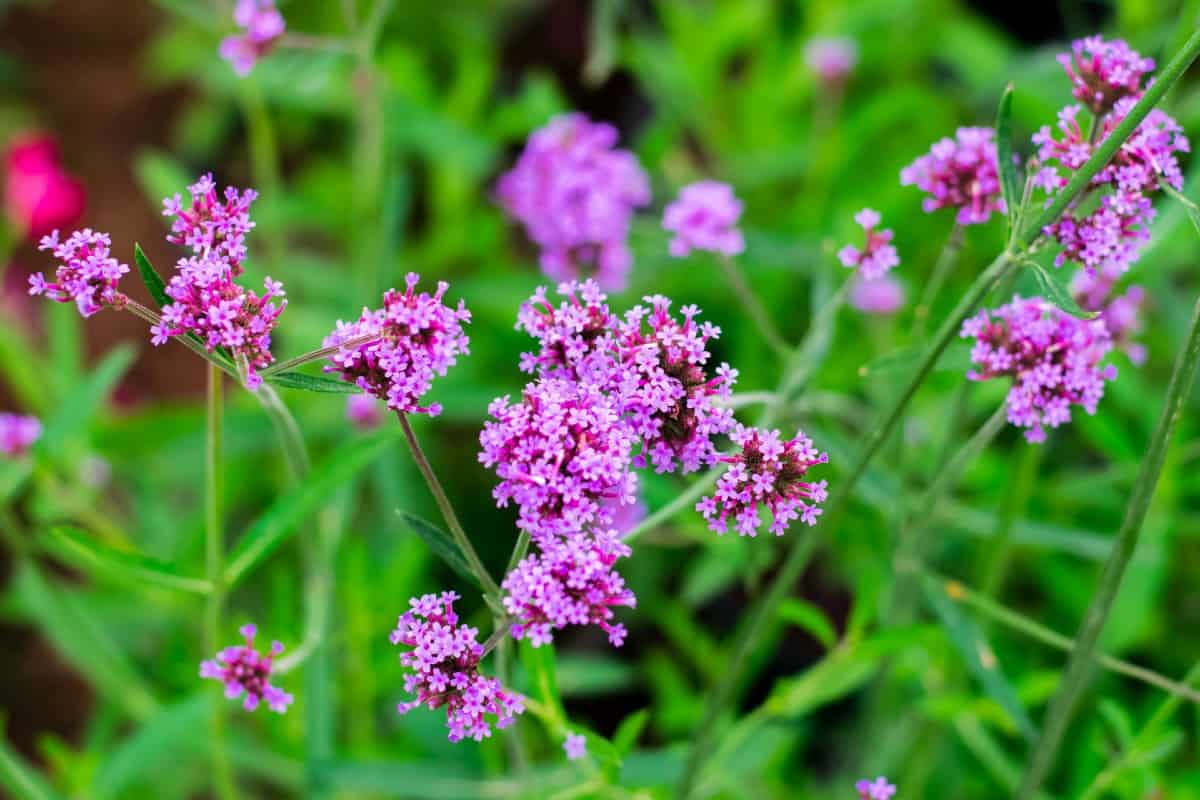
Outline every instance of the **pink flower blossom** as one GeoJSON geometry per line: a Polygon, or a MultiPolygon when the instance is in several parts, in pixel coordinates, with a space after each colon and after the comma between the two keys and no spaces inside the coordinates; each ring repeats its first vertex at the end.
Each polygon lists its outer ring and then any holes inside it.
{"type": "Polygon", "coordinates": [[[370,430],[378,427],[383,422],[383,415],[380,401],[372,395],[364,394],[356,394],[347,396],[346,411],[347,419],[357,428],[361,430],[370,430]]]}
{"type": "Polygon", "coordinates": [[[0,454],[10,458],[15,458],[25,455],[41,436],[42,428],[40,421],[34,416],[11,413],[0,413],[0,454]]]}
{"type": "Polygon", "coordinates": [[[865,280],[878,279],[900,263],[896,248],[891,243],[894,234],[890,229],[876,230],[881,220],[879,213],[869,208],[864,208],[853,218],[864,230],[866,244],[861,250],[848,244],[838,252],[839,261],[846,267],[857,269],[861,278],[865,280]]]}
{"type": "Polygon", "coordinates": [[[1126,353],[1132,363],[1139,365],[1145,362],[1147,355],[1146,346],[1133,340],[1144,328],[1140,313],[1147,299],[1143,287],[1135,285],[1129,286],[1124,293],[1118,293],[1114,287],[1120,271],[1110,268],[1096,271],[1078,270],[1071,280],[1070,289],[1077,303],[1086,310],[1098,312],[1115,346],[1126,353]]]}
{"type": "Polygon", "coordinates": [[[586,738],[584,735],[575,733],[568,733],[564,741],[563,746],[566,755],[569,760],[577,760],[586,756],[586,738]]]}
{"type": "Polygon", "coordinates": [[[1140,94],[1142,77],[1156,67],[1153,59],[1143,57],[1122,40],[1106,41],[1098,35],[1074,41],[1071,46],[1072,52],[1057,55],[1073,85],[1072,95],[1096,114],[1106,113],[1119,100],[1127,96],[1140,94]]]}
{"type": "Polygon", "coordinates": [[[955,138],[946,137],[934,143],[929,153],[921,156],[900,172],[901,185],[914,185],[929,194],[923,201],[923,209],[928,213],[947,207],[957,209],[957,223],[964,225],[985,223],[993,212],[1006,213],[997,168],[996,146],[992,129],[981,127],[961,127],[956,131],[955,138]]]}
{"type": "Polygon", "coordinates": [[[81,316],[90,317],[106,305],[120,305],[128,299],[116,289],[119,281],[130,269],[111,255],[111,239],[108,234],[86,228],[73,234],[61,243],[57,229],[41,239],[39,250],[50,250],[54,258],[60,262],[53,282],[48,282],[42,272],[29,276],[29,295],[41,295],[60,303],[74,301],[81,316]]]}
{"type": "Polygon", "coordinates": [[[215,659],[202,661],[200,668],[200,677],[219,680],[225,684],[225,696],[232,699],[245,695],[243,706],[247,711],[254,711],[264,699],[269,708],[277,713],[284,713],[293,701],[293,696],[274,686],[269,682],[274,660],[284,649],[280,642],[273,642],[269,653],[261,654],[254,648],[255,626],[249,623],[239,630],[246,644],[227,647],[217,654],[215,659]]]}
{"type": "Polygon", "coordinates": [[[685,257],[693,250],[709,251],[730,257],[740,254],[745,248],[743,236],[737,225],[742,212],[742,203],[737,199],[729,185],[709,180],[684,186],[677,199],[666,207],[662,223],[665,230],[674,234],[669,246],[670,255],[677,257],[685,257]]]}
{"type": "Polygon", "coordinates": [[[249,74],[260,59],[266,56],[276,45],[285,32],[286,25],[282,15],[275,6],[275,0],[236,0],[233,18],[241,32],[223,39],[219,47],[219,55],[230,63],[236,73],[243,77],[249,74]]]}
{"type": "Polygon", "coordinates": [[[45,135],[28,134],[16,138],[9,143],[4,155],[5,175],[4,198],[6,213],[15,230],[24,238],[36,240],[59,228],[68,228],[78,222],[84,212],[86,196],[82,183],[67,173],[63,167],[57,141],[45,135]]]}
{"type": "Polygon", "coordinates": [[[859,781],[855,784],[855,788],[859,795],[860,800],[890,800],[897,792],[896,786],[891,784],[885,777],[881,776],[873,780],[865,779],[859,781]]]}
{"type": "Polygon", "coordinates": [[[806,65],[827,85],[838,85],[845,81],[858,63],[858,46],[855,40],[844,37],[825,37],[812,39],[806,44],[804,53],[806,65]]]}
{"type": "Polygon", "coordinates": [[[888,274],[872,280],[857,280],[851,289],[849,301],[854,308],[865,313],[884,316],[894,314],[903,306],[905,298],[903,286],[888,274]]]}

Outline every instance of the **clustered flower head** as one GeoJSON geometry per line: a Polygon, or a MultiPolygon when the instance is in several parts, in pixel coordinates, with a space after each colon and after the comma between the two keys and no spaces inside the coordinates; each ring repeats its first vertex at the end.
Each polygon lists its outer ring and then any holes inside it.
{"type": "Polygon", "coordinates": [[[406,275],[406,289],[403,293],[393,289],[384,294],[384,308],[377,310],[364,309],[358,321],[346,323],[339,320],[336,328],[324,341],[324,347],[339,347],[331,356],[326,371],[340,373],[343,379],[358,386],[365,392],[386,402],[388,408],[400,413],[424,413],[435,417],[442,410],[439,402],[421,406],[421,398],[430,389],[435,376],[444,376],[460,355],[468,353],[469,340],[461,326],[472,318],[461,299],[455,309],[442,303],[449,284],[440,281],[433,295],[414,291],[420,279],[416,272],[406,275]]]}
{"type": "Polygon", "coordinates": [[[805,46],[805,61],[809,68],[825,83],[831,85],[841,84],[853,70],[858,60],[858,46],[854,40],[846,37],[825,37],[811,39],[805,46]]]}
{"type": "Polygon", "coordinates": [[[855,788],[861,800],[890,800],[896,794],[897,788],[884,777],[880,776],[873,780],[865,779],[856,782],[855,788]]]}
{"type": "Polygon", "coordinates": [[[0,413],[0,454],[10,458],[16,458],[26,454],[41,436],[42,426],[39,420],[35,416],[10,413],[0,413]]]}
{"type": "Polygon", "coordinates": [[[635,598],[613,566],[617,560],[630,554],[630,549],[618,539],[615,530],[593,535],[579,534],[565,538],[544,541],[540,544],[541,552],[524,558],[506,577],[502,587],[506,593],[503,602],[505,610],[516,619],[511,631],[516,639],[527,638],[534,647],[551,642],[555,631],[570,625],[596,625],[606,632],[612,645],[620,647],[626,635],[625,625],[612,623],[614,606],[635,607],[635,598]]]}
{"type": "MultiPolygon", "coordinates": [[[[1137,259],[1142,243],[1149,239],[1149,226],[1155,215],[1150,196],[1165,184],[1178,189],[1183,185],[1177,154],[1189,152],[1189,144],[1176,120],[1156,108],[1146,116],[1108,164],[1093,177],[1082,199],[1043,231],[1062,245],[1055,266],[1073,260],[1091,271],[1114,269],[1122,273],[1137,259]]],[[[1068,184],[1071,172],[1079,169],[1128,114],[1140,96],[1139,82],[1144,69],[1105,69],[1108,76],[1120,75],[1121,92],[1106,100],[1095,143],[1085,133],[1079,119],[1081,107],[1073,104],[1058,112],[1058,139],[1048,126],[1043,126],[1033,137],[1041,167],[1034,175],[1034,183],[1052,197],[1068,184]]],[[[1122,41],[1104,44],[1105,52],[1132,54],[1122,41]]]]}
{"type": "Polygon", "coordinates": [[[1142,77],[1154,69],[1155,63],[1153,59],[1143,57],[1121,40],[1107,41],[1098,35],[1073,41],[1070,52],[1056,56],[1073,84],[1072,95],[1096,114],[1103,114],[1122,98],[1140,93],[1142,77]]]}
{"type": "Polygon", "coordinates": [[[202,661],[199,676],[222,681],[225,686],[225,696],[232,699],[245,695],[243,706],[247,711],[253,711],[265,700],[269,708],[276,713],[284,713],[293,701],[293,696],[269,683],[275,657],[283,651],[283,646],[279,641],[273,642],[269,653],[261,654],[254,647],[256,628],[252,623],[239,628],[246,644],[227,647],[217,654],[215,659],[202,661]]]}
{"type": "Polygon", "coordinates": [[[524,709],[524,697],[505,689],[500,682],[479,672],[479,664],[485,650],[478,640],[478,629],[460,623],[452,605],[460,598],[454,592],[445,592],[440,595],[429,594],[410,599],[410,609],[400,616],[397,626],[390,636],[391,643],[412,648],[400,654],[401,663],[411,671],[404,675],[405,690],[414,695],[414,699],[397,705],[399,713],[404,714],[421,705],[433,710],[446,707],[449,741],[456,742],[468,737],[478,741],[490,736],[493,723],[497,729],[507,728],[524,709]]]}
{"type": "Polygon", "coordinates": [[[27,134],[14,138],[4,151],[4,205],[6,214],[16,231],[30,241],[34,241],[58,228],[67,228],[78,222],[84,211],[86,195],[82,183],[65,171],[57,141],[47,135],[27,134]]]}
{"type": "Polygon", "coordinates": [[[791,521],[798,518],[810,526],[815,524],[821,512],[819,505],[827,497],[827,481],[812,482],[805,480],[810,467],[828,462],[828,454],[817,451],[811,440],[799,431],[793,439],[783,441],[778,430],[763,430],[739,425],[731,437],[742,452],[722,458],[730,466],[718,481],[714,495],[703,497],[695,507],[708,520],[711,530],[724,534],[731,518],[739,535],[755,537],[761,524],[759,509],[764,506],[771,511],[773,518],[769,531],[782,536],[791,521]]]}
{"type": "Polygon", "coordinates": [[[847,268],[857,269],[861,279],[872,280],[880,278],[900,263],[896,249],[891,243],[893,236],[893,231],[889,229],[877,230],[881,218],[878,212],[869,208],[864,208],[853,218],[863,228],[866,240],[864,248],[860,249],[848,244],[838,252],[839,261],[847,268]]]}
{"type": "Polygon", "coordinates": [[[152,327],[152,343],[159,346],[174,336],[192,334],[211,351],[225,347],[243,368],[248,387],[256,388],[262,381],[255,371],[270,365],[275,359],[271,353],[271,333],[286,304],[282,285],[267,276],[261,296],[235,282],[243,274],[246,255],[245,236],[254,226],[248,211],[257,194],[253,189],[242,192],[230,186],[220,195],[210,174],[189,187],[191,202],[185,206],[179,194],[164,200],[164,215],[174,219],[168,241],[190,249],[193,254],[177,261],[177,272],[166,285],[165,292],[174,301],[162,308],[161,323],[152,327]]]}
{"type": "Polygon", "coordinates": [[[904,304],[904,290],[902,285],[888,274],[872,280],[857,280],[851,289],[849,301],[852,306],[863,313],[885,316],[896,313],[904,304]]]}
{"type": "Polygon", "coordinates": [[[589,280],[582,283],[571,281],[560,284],[557,292],[565,298],[556,308],[547,300],[545,287],[538,287],[533,296],[520,307],[516,328],[527,333],[539,342],[539,351],[522,353],[519,368],[524,372],[542,377],[552,377],[603,385],[612,383],[614,371],[614,334],[619,322],[607,305],[607,298],[595,281],[589,280]]]}
{"type": "Polygon", "coordinates": [[[1147,355],[1146,346],[1133,340],[1143,329],[1141,310],[1146,301],[1146,292],[1141,286],[1131,285],[1122,293],[1117,293],[1114,286],[1120,273],[1110,268],[1103,268],[1095,273],[1084,270],[1077,271],[1071,281],[1070,290],[1077,303],[1085,310],[1099,313],[1099,317],[1103,322],[1116,348],[1122,350],[1136,366],[1145,362],[1147,355]]]}
{"type": "Polygon", "coordinates": [[[1026,429],[1025,438],[1033,443],[1045,441],[1045,426],[1053,428],[1071,421],[1071,405],[1078,405],[1092,415],[1104,393],[1104,382],[1116,378],[1116,369],[1112,364],[1100,368],[1099,363],[1112,347],[1112,341],[1103,321],[1077,319],[1040,298],[1023,299],[1015,296],[1012,302],[991,312],[984,310],[963,324],[961,337],[976,339],[970,358],[979,368],[968,373],[969,379],[981,381],[1003,376],[1013,379],[1006,401],[1009,422],[1026,429]]]}
{"type": "Polygon", "coordinates": [[[745,248],[743,236],[737,225],[742,212],[742,205],[729,185],[715,181],[707,180],[684,186],[677,199],[666,207],[662,224],[665,230],[674,234],[669,245],[670,255],[683,258],[693,250],[707,251],[730,257],[740,254],[745,248]]]}
{"type": "Polygon", "coordinates": [[[499,180],[495,193],[501,205],[525,226],[528,236],[541,247],[540,264],[547,275],[559,281],[579,277],[586,271],[594,271],[597,282],[606,289],[624,289],[632,260],[626,242],[634,210],[650,203],[649,180],[632,152],[615,148],[619,136],[614,126],[593,122],[580,112],[555,117],[546,126],[533,133],[514,167],[499,180]]]}
{"type": "Polygon", "coordinates": [[[86,228],[71,234],[66,240],[60,242],[57,230],[42,238],[38,249],[51,251],[54,258],[60,262],[53,282],[49,282],[41,272],[29,276],[29,295],[42,295],[57,302],[74,301],[82,317],[92,316],[106,305],[121,305],[127,298],[116,289],[120,278],[129,272],[129,267],[111,255],[111,240],[108,234],[86,228]]]}
{"type": "Polygon", "coordinates": [[[282,15],[275,6],[275,0],[236,0],[233,16],[235,24],[241,29],[240,33],[224,38],[219,47],[220,56],[230,63],[236,73],[243,77],[249,74],[260,59],[266,56],[275,46],[284,33],[286,25],[282,15]]]}
{"type": "Polygon", "coordinates": [[[997,151],[992,128],[960,127],[953,138],[946,137],[934,143],[929,152],[901,170],[901,185],[914,185],[930,195],[923,200],[923,208],[928,213],[947,207],[957,209],[957,223],[964,225],[985,223],[994,211],[1004,213],[1006,209],[1002,194],[997,167],[997,151]]]}

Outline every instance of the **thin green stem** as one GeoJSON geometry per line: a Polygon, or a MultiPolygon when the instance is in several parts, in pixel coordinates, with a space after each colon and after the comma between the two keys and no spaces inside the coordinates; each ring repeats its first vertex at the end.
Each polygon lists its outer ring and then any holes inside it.
{"type": "Polygon", "coordinates": [[[770,313],[748,283],[741,269],[730,256],[721,256],[718,260],[727,280],[744,309],[757,326],[769,346],[779,355],[783,357],[790,355],[792,351],[776,325],[770,313]]]}
{"type": "MultiPolygon", "coordinates": [[[[221,621],[224,601],[223,560],[224,543],[221,504],[222,491],[221,486],[223,408],[222,371],[210,362],[207,372],[205,457],[205,548],[206,576],[212,588],[207,600],[204,621],[204,645],[206,653],[216,653],[220,647],[221,621]]],[[[215,694],[211,728],[211,749],[213,764],[213,779],[218,796],[226,800],[237,798],[237,790],[225,742],[225,703],[221,696],[215,694]]]]}
{"type": "Polygon", "coordinates": [[[913,338],[918,341],[923,339],[932,308],[947,278],[956,264],[965,239],[965,229],[963,225],[956,222],[937,260],[919,301],[914,310],[915,319],[913,333],[913,338]]]}
{"type": "MultiPolygon", "coordinates": [[[[1054,763],[1059,748],[1087,682],[1098,640],[1110,613],[1128,564],[1136,548],[1141,528],[1160,476],[1169,443],[1193,384],[1200,357],[1200,298],[1195,305],[1186,345],[1177,357],[1160,416],[1144,458],[1112,550],[1100,576],[1099,583],[1086,612],[1059,688],[1049,706],[1040,738],[1034,745],[1017,798],[1031,798],[1036,795],[1054,763]]],[[[1189,40],[1195,52],[1200,52],[1200,31],[1189,40]]]]}
{"type": "Polygon", "coordinates": [[[264,378],[279,373],[322,359],[342,349],[352,349],[362,345],[368,344],[379,339],[379,335],[368,335],[348,340],[342,343],[319,348],[287,360],[279,362],[259,371],[259,375],[264,378]]]}
{"type": "Polygon", "coordinates": [[[719,476],[716,470],[705,477],[695,482],[682,492],[666,505],[646,517],[642,520],[623,536],[624,541],[628,543],[632,542],[648,531],[653,529],[667,521],[686,508],[690,508],[707,492],[715,485],[719,476]]]}
{"type": "Polygon", "coordinates": [[[458,518],[451,503],[427,458],[413,430],[406,414],[398,413],[398,417],[415,462],[433,496],[438,507],[455,541],[466,560],[472,572],[479,581],[489,600],[496,608],[500,607],[500,590],[479,557],[458,518]]]}
{"type": "Polygon", "coordinates": [[[1046,451],[1046,446],[1029,446],[1023,448],[998,515],[995,533],[986,549],[981,586],[985,594],[991,597],[997,596],[1002,588],[1012,555],[1011,537],[1016,521],[1023,513],[1032,494],[1039,466],[1046,451]]]}

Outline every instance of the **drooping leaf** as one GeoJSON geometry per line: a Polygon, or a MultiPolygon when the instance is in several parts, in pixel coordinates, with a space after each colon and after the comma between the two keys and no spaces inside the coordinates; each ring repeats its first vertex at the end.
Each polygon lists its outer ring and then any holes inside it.
{"type": "Polygon", "coordinates": [[[447,564],[461,577],[478,586],[478,580],[474,575],[459,548],[450,535],[435,525],[402,509],[398,509],[397,513],[406,526],[426,544],[432,552],[447,564]]]}
{"type": "Polygon", "coordinates": [[[356,394],[361,393],[361,389],[355,385],[346,381],[297,371],[289,371],[270,375],[265,378],[266,382],[284,388],[331,394],[356,394]]]}
{"type": "Polygon", "coordinates": [[[1079,306],[1065,283],[1055,274],[1033,261],[1026,261],[1027,265],[1032,269],[1042,292],[1046,299],[1065,312],[1080,319],[1093,319],[1097,317],[1098,313],[1086,311],[1079,306]]]}
{"type": "Polygon", "coordinates": [[[156,303],[161,307],[169,305],[172,301],[165,291],[165,283],[148,258],[139,244],[135,243],[134,250],[134,258],[140,276],[144,284],[156,303]]]}
{"type": "Polygon", "coordinates": [[[338,449],[300,483],[281,497],[255,522],[238,542],[229,556],[225,571],[225,581],[232,586],[264,560],[322,506],[330,495],[368,465],[396,439],[395,428],[385,428],[365,438],[349,442],[338,449]]]}
{"type": "Polygon", "coordinates": [[[806,631],[816,639],[827,649],[833,648],[837,641],[837,634],[832,624],[822,611],[817,606],[797,598],[787,598],[780,606],[777,613],[780,619],[795,625],[806,631]]]}
{"type": "Polygon", "coordinates": [[[134,348],[127,346],[120,346],[110,351],[83,383],[61,401],[55,413],[47,419],[42,437],[38,443],[38,449],[52,456],[59,455],[64,448],[80,439],[89,424],[102,408],[109,394],[130,366],[134,356],[134,348]]]}
{"type": "Polygon", "coordinates": [[[997,153],[997,166],[999,173],[1003,198],[1005,202],[1010,226],[1014,225],[1018,217],[1021,203],[1021,185],[1012,147],[1013,136],[1012,129],[1012,109],[1013,85],[1009,84],[1006,88],[1000,102],[995,129],[997,153]]]}
{"type": "Polygon", "coordinates": [[[102,576],[133,584],[146,584],[169,589],[200,594],[206,594],[211,591],[211,583],[204,579],[185,575],[172,565],[151,558],[136,552],[120,550],[97,541],[87,533],[66,527],[57,527],[50,530],[41,542],[44,547],[65,561],[93,576],[102,576]]]}

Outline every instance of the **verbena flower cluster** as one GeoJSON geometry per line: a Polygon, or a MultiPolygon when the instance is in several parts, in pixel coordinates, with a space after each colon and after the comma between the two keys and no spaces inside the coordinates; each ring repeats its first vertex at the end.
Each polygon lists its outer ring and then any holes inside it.
{"type": "Polygon", "coordinates": [[[1071,52],[1056,56],[1073,84],[1072,95],[1096,114],[1103,114],[1122,98],[1140,93],[1142,78],[1156,67],[1153,59],[1143,57],[1121,40],[1109,42],[1097,35],[1072,42],[1071,52]]]}
{"type": "Polygon", "coordinates": [[[648,178],[632,152],[615,148],[619,134],[611,125],[593,122],[581,113],[561,115],[530,136],[525,149],[512,169],[500,178],[495,191],[501,206],[524,225],[528,235],[541,249],[540,264],[547,275],[556,280],[574,279],[590,271],[602,288],[623,289],[633,260],[626,243],[634,210],[647,205],[651,198],[648,178]]]}
{"type": "Polygon", "coordinates": [[[1007,376],[1013,380],[1006,399],[1008,420],[1025,431],[1026,440],[1035,443],[1045,441],[1045,427],[1057,427],[1071,420],[1071,407],[1076,404],[1092,415],[1104,393],[1104,382],[1116,378],[1116,368],[1111,365],[1100,367],[1099,363],[1113,346],[1104,321],[1077,319],[1040,298],[1023,299],[1015,296],[1012,302],[993,311],[983,310],[963,324],[961,336],[976,340],[970,358],[979,368],[968,373],[969,379],[982,381],[1007,376]]]}
{"type": "Polygon", "coordinates": [[[34,416],[11,413],[0,413],[0,453],[9,458],[16,458],[27,453],[41,436],[42,426],[39,420],[34,416]]]}
{"type": "Polygon", "coordinates": [[[390,639],[393,644],[408,647],[400,656],[401,663],[411,670],[404,677],[405,691],[414,694],[414,700],[399,703],[398,710],[402,715],[421,705],[433,710],[445,707],[450,741],[457,742],[467,737],[479,741],[491,735],[493,725],[499,729],[507,728],[524,709],[524,697],[505,689],[498,680],[483,675],[478,669],[485,650],[478,640],[478,629],[460,623],[452,605],[460,597],[451,591],[439,595],[429,594],[410,600],[410,609],[401,615],[390,639]]]}
{"type": "Polygon", "coordinates": [[[190,249],[193,255],[179,259],[176,272],[164,289],[173,302],[163,307],[161,323],[152,327],[152,343],[159,346],[174,336],[194,334],[210,351],[225,348],[244,369],[247,385],[254,389],[262,382],[256,371],[270,365],[275,360],[271,352],[271,333],[287,303],[281,283],[267,276],[261,296],[235,282],[244,273],[245,237],[254,226],[248,211],[257,194],[253,189],[241,192],[230,186],[220,195],[210,175],[206,174],[190,187],[191,202],[185,205],[179,195],[164,200],[164,215],[174,219],[167,241],[190,249]]]}
{"type": "Polygon", "coordinates": [[[386,402],[388,408],[400,413],[424,413],[435,417],[442,410],[439,402],[421,406],[421,399],[430,389],[435,376],[444,376],[460,355],[468,354],[469,340],[461,326],[472,318],[462,299],[455,309],[442,303],[449,284],[440,281],[433,295],[415,290],[420,278],[415,272],[406,276],[406,291],[389,290],[384,296],[382,310],[364,309],[358,321],[347,323],[339,320],[336,328],[324,341],[324,346],[338,348],[330,357],[331,365],[325,371],[340,373],[341,377],[369,394],[386,402]]]}
{"type": "Polygon", "coordinates": [[[44,296],[57,302],[74,302],[81,315],[86,318],[98,312],[105,305],[121,305],[127,298],[117,290],[119,279],[129,272],[129,267],[111,255],[111,240],[108,234],[86,228],[72,234],[60,243],[58,230],[44,237],[39,244],[39,250],[49,250],[59,263],[53,282],[47,281],[42,272],[29,276],[29,295],[44,296]]]}
{"type": "Polygon", "coordinates": [[[957,130],[954,138],[947,137],[935,142],[930,151],[902,169],[900,179],[902,185],[913,185],[929,194],[923,201],[923,209],[930,213],[943,208],[955,208],[957,222],[962,225],[986,223],[993,212],[1005,213],[997,167],[996,145],[992,128],[962,127],[957,130]]]}
{"type": "Polygon", "coordinates": [[[828,462],[828,454],[817,451],[811,440],[801,432],[785,442],[777,430],[762,430],[739,425],[731,437],[742,451],[723,458],[730,466],[717,482],[715,494],[700,499],[695,508],[708,520],[711,529],[722,534],[726,532],[731,518],[739,535],[755,537],[761,525],[759,509],[765,506],[774,516],[768,530],[782,536],[791,521],[798,518],[808,525],[815,525],[821,510],[818,505],[827,497],[827,481],[812,482],[805,479],[812,466],[828,462]]]}
{"type": "Polygon", "coordinates": [[[890,800],[897,793],[897,787],[889,782],[885,777],[880,776],[873,780],[867,779],[860,780],[854,785],[860,800],[890,800]]]}
{"type": "Polygon", "coordinates": [[[239,33],[224,38],[219,47],[220,56],[230,63],[236,73],[243,77],[249,74],[257,63],[271,51],[285,32],[285,20],[276,7],[275,0],[236,0],[233,15],[234,23],[241,29],[239,33]]]}
{"type": "Polygon", "coordinates": [[[244,695],[243,706],[247,711],[253,711],[264,701],[271,710],[277,713],[285,713],[294,696],[269,683],[274,660],[283,650],[283,646],[279,641],[273,642],[269,653],[261,654],[254,648],[254,641],[257,630],[253,624],[248,624],[239,629],[245,644],[227,647],[217,654],[214,659],[203,661],[200,666],[200,677],[218,680],[224,683],[226,697],[233,699],[244,695]]]}
{"type": "Polygon", "coordinates": [[[859,276],[864,280],[874,280],[883,276],[900,263],[896,248],[892,245],[893,231],[889,229],[878,230],[881,218],[878,212],[869,208],[863,208],[853,219],[863,228],[865,236],[865,245],[861,249],[848,244],[838,252],[838,259],[847,268],[857,269],[859,276]]]}
{"type": "Polygon", "coordinates": [[[745,248],[744,238],[737,225],[742,212],[742,204],[728,184],[707,180],[691,184],[682,188],[677,199],[666,207],[662,223],[665,230],[674,234],[669,244],[669,251],[672,256],[685,257],[693,250],[707,251],[730,257],[740,254],[745,248]]]}

